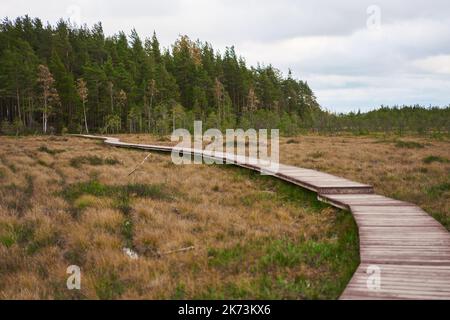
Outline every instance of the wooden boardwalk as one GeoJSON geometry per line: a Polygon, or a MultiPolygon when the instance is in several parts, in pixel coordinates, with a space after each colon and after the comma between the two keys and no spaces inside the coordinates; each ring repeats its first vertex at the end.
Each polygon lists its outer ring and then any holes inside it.
{"type": "MultiPolygon", "coordinates": [[[[438,222],[421,209],[413,204],[374,194],[373,187],[314,170],[279,164],[279,170],[271,173],[279,178],[318,193],[318,199],[339,208],[351,211],[356,221],[359,230],[361,263],[342,295],[340,299],[443,299],[450,300],[450,233],[438,222]]],[[[81,135],[86,138],[101,139],[111,146],[157,151],[171,152],[174,147],[126,143],[115,138],[81,135]]],[[[260,166],[250,164],[243,158],[237,158],[225,153],[207,153],[201,150],[183,149],[185,153],[204,155],[213,158],[231,161],[236,165],[261,172],[260,166]]]]}

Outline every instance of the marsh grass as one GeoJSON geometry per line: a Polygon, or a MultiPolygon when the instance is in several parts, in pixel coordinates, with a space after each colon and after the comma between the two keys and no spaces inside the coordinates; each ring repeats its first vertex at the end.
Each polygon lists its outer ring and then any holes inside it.
{"type": "Polygon", "coordinates": [[[219,270],[224,273],[238,274],[242,268],[249,271],[251,275],[244,283],[227,282],[217,287],[210,286],[197,297],[204,299],[243,299],[250,297],[257,299],[328,299],[337,297],[349,281],[359,263],[358,248],[359,244],[356,226],[350,214],[346,212],[339,212],[335,217],[335,231],[334,237],[325,241],[299,238],[266,238],[243,244],[238,244],[232,247],[221,249],[209,248],[208,253],[210,266],[219,270]],[[310,272],[292,274],[292,269],[302,269],[302,266],[308,266],[303,270],[321,270],[313,276],[310,272]]]}
{"type": "Polygon", "coordinates": [[[27,137],[20,140],[1,137],[2,167],[6,172],[0,191],[3,197],[0,207],[0,297],[20,299],[134,299],[209,298],[215,297],[244,298],[272,297],[277,299],[292,298],[337,298],[358,261],[357,238],[345,239],[356,232],[351,215],[318,202],[314,195],[295,186],[242,169],[229,166],[173,166],[169,155],[156,153],[132,176],[127,175],[145,156],[144,152],[100,146],[97,142],[68,137],[68,141],[52,141],[46,137],[27,137]],[[66,290],[66,268],[73,263],[82,268],[82,290],[76,293],[66,290]],[[70,164],[72,158],[91,156],[117,159],[122,164],[91,166],[88,162],[77,169],[70,164]],[[24,207],[20,216],[17,210],[7,208],[6,203],[26,194],[31,195],[29,205],[24,207]],[[36,143],[45,144],[52,150],[67,150],[57,156],[42,152],[35,158],[36,143]],[[122,250],[129,247],[138,254],[139,260],[131,260],[122,250]],[[17,171],[14,175],[8,165],[14,164],[17,171]],[[29,186],[28,176],[32,177],[33,191],[29,186]],[[187,247],[195,248],[186,252],[177,250],[187,247]],[[349,253],[340,249],[347,244],[349,253]],[[340,231],[345,226],[349,228],[345,233],[340,231]]]}
{"type": "Polygon", "coordinates": [[[40,152],[43,152],[52,155],[54,155],[65,152],[65,150],[51,149],[48,146],[44,145],[43,145],[38,148],[39,153],[40,152]]]}
{"type": "Polygon", "coordinates": [[[89,165],[93,166],[110,165],[114,165],[121,164],[119,163],[121,162],[114,158],[102,158],[98,156],[94,156],[90,155],[91,156],[81,156],[75,157],[70,160],[70,165],[75,168],[81,168],[81,166],[86,164],[89,165]]]}
{"type": "Polygon", "coordinates": [[[1,186],[0,189],[4,195],[3,201],[4,201],[7,208],[15,211],[19,215],[23,215],[24,211],[30,208],[32,203],[31,203],[34,190],[34,186],[33,177],[30,175],[26,175],[25,178],[26,181],[25,186],[21,187],[13,183],[9,185],[1,186]]]}
{"type": "Polygon", "coordinates": [[[445,161],[450,159],[450,140],[443,137],[439,140],[420,137],[403,136],[399,145],[399,137],[378,135],[355,137],[346,135],[342,136],[322,136],[307,135],[294,138],[300,142],[293,147],[285,142],[290,138],[281,138],[280,145],[280,161],[286,164],[318,170],[346,178],[355,181],[374,185],[376,193],[416,204],[430,214],[450,230],[450,192],[445,190],[445,185],[450,182],[450,162],[445,161]],[[311,162],[310,153],[326,151],[326,155],[311,162]]]}
{"type": "MultiPolygon", "coordinates": [[[[134,184],[130,183],[125,185],[106,185],[94,179],[90,181],[67,185],[60,194],[71,204],[70,212],[73,217],[78,218],[84,210],[95,205],[99,201],[95,198],[110,198],[115,208],[121,211],[124,215],[128,216],[132,210],[131,202],[133,198],[145,198],[169,201],[173,200],[177,193],[175,190],[169,190],[165,184],[134,184]]],[[[130,231],[132,228],[132,223],[128,218],[124,223],[123,234],[126,236],[127,240],[131,240],[130,231]]]]}
{"type": "Polygon", "coordinates": [[[309,153],[307,156],[314,159],[318,159],[324,157],[325,153],[321,151],[315,151],[317,152],[309,153]]]}
{"type": "Polygon", "coordinates": [[[92,181],[78,183],[68,186],[63,190],[62,194],[67,200],[72,201],[83,195],[90,195],[98,197],[111,197],[115,198],[126,197],[126,198],[133,197],[138,197],[165,200],[172,200],[176,193],[174,190],[170,190],[165,184],[139,184],[131,183],[123,185],[107,185],[95,180],[90,180],[92,181]]]}
{"type": "Polygon", "coordinates": [[[428,157],[423,158],[423,163],[428,164],[430,164],[434,162],[443,163],[449,163],[450,161],[449,159],[440,156],[436,156],[432,155],[430,156],[426,156],[428,157]]]}
{"type": "Polygon", "coordinates": [[[398,140],[395,144],[396,147],[398,148],[417,149],[421,149],[425,147],[425,144],[413,141],[408,141],[398,140]]]}

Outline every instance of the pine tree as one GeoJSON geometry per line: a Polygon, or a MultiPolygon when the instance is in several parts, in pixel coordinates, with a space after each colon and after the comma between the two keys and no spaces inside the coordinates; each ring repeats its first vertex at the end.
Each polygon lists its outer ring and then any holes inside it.
{"type": "MultiPolygon", "coordinates": [[[[214,50],[209,43],[191,40],[186,36],[180,36],[171,47],[162,49],[155,33],[143,43],[134,28],[129,37],[123,31],[111,37],[105,37],[101,22],[91,28],[74,26],[61,20],[54,26],[26,16],[12,21],[6,19],[0,23],[0,121],[7,120],[11,125],[16,119],[30,127],[40,120],[41,114],[34,111],[36,97],[43,97],[43,79],[36,79],[39,64],[46,65],[50,69],[53,81],[50,86],[58,93],[60,104],[50,95],[43,99],[42,116],[43,130],[47,131],[51,125],[60,130],[65,127],[71,132],[117,131],[123,130],[157,132],[163,134],[173,125],[173,106],[177,104],[185,111],[175,121],[187,125],[188,120],[218,120],[217,126],[233,126],[242,123],[269,123],[264,117],[276,119],[272,123],[282,118],[285,123],[296,115],[309,124],[320,118],[321,111],[313,93],[306,82],[295,80],[290,72],[287,78],[270,65],[248,68],[243,58],[238,56],[233,47],[227,48],[224,54],[214,50]],[[76,79],[83,79],[89,99],[80,94],[81,83],[76,79]]],[[[436,119],[435,123],[445,128],[447,122],[436,119]]],[[[406,121],[400,125],[408,126],[406,121]]]]}

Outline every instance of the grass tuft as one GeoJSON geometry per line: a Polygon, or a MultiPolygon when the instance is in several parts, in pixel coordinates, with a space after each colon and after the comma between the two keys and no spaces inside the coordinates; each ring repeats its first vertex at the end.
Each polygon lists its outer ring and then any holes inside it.
{"type": "Polygon", "coordinates": [[[408,141],[398,140],[395,145],[398,148],[416,149],[420,149],[425,147],[425,145],[424,144],[413,141],[408,141]]]}
{"type": "Polygon", "coordinates": [[[46,145],[42,145],[42,146],[38,148],[38,151],[50,154],[51,155],[56,155],[56,154],[64,152],[66,150],[62,150],[52,149],[48,148],[46,145]]]}
{"type": "Polygon", "coordinates": [[[32,204],[32,198],[34,191],[34,184],[33,177],[27,174],[25,177],[26,179],[26,185],[23,187],[18,186],[14,183],[10,185],[4,186],[2,188],[3,190],[11,195],[12,200],[6,202],[6,207],[11,210],[15,210],[19,215],[19,216],[23,214],[26,210],[30,208],[32,204]]]}
{"type": "Polygon", "coordinates": [[[445,182],[445,183],[435,185],[429,188],[428,189],[428,193],[431,197],[436,198],[440,197],[446,192],[450,191],[450,184],[449,182],[445,182]]]}
{"type": "Polygon", "coordinates": [[[315,159],[322,158],[325,154],[324,152],[318,151],[316,152],[314,152],[307,155],[309,157],[315,159]]]}
{"type": "Polygon", "coordinates": [[[109,165],[114,165],[121,164],[119,163],[121,162],[114,158],[105,158],[105,159],[98,156],[77,156],[79,157],[75,157],[70,160],[70,165],[75,168],[79,168],[83,165],[87,164],[88,165],[94,166],[109,165]]]}
{"type": "Polygon", "coordinates": [[[125,284],[113,270],[107,270],[95,279],[95,283],[94,285],[96,293],[99,299],[104,300],[110,300],[119,298],[125,290],[125,284]]]}
{"type": "Polygon", "coordinates": [[[432,156],[428,156],[423,159],[423,163],[428,164],[430,164],[434,162],[442,163],[446,163],[450,162],[450,160],[439,156],[430,155],[432,156]]]}

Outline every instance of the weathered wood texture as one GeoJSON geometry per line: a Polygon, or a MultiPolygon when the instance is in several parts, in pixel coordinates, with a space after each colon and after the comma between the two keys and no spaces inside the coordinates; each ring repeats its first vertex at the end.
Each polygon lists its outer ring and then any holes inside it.
{"type": "MultiPolygon", "coordinates": [[[[314,170],[279,164],[278,170],[271,172],[274,176],[318,193],[318,199],[340,208],[350,210],[353,214],[359,229],[361,263],[340,299],[450,299],[450,234],[443,226],[421,209],[413,204],[374,194],[372,186],[359,183],[314,170]]],[[[201,150],[183,149],[182,152],[201,155],[230,162],[236,165],[261,172],[260,166],[251,163],[243,157],[235,157],[225,153],[212,154],[201,150]]],[[[174,147],[125,143],[115,138],[91,136],[81,136],[86,138],[101,139],[111,146],[149,150],[171,152],[174,147]]]]}

